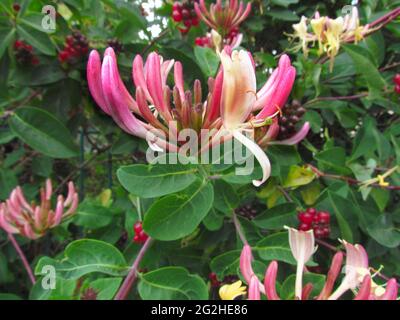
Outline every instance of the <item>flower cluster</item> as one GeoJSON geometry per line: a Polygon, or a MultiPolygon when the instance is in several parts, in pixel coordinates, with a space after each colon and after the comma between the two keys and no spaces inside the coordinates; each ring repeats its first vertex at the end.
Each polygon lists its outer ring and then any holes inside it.
{"type": "Polygon", "coordinates": [[[37,206],[33,201],[30,205],[26,200],[22,190],[19,186],[12,191],[8,200],[0,204],[0,227],[8,233],[17,234],[30,239],[36,239],[42,237],[48,229],[54,228],[67,218],[71,216],[75,213],[78,203],[78,195],[75,190],[73,182],[69,182],[68,187],[68,194],[65,199],[61,194],[57,198],[55,209],[52,209],[51,199],[52,195],[52,185],[51,180],[47,180],[45,188],[40,189],[41,203],[37,206]]]}
{"type": "Polygon", "coordinates": [[[196,45],[215,47],[218,52],[223,46],[228,45],[234,48],[239,46],[242,40],[243,35],[239,31],[239,26],[247,17],[251,11],[251,5],[249,2],[246,6],[237,0],[226,0],[225,5],[222,4],[222,0],[217,0],[217,2],[210,5],[209,11],[206,7],[204,0],[200,0],[199,3],[195,3],[195,9],[198,17],[212,29],[211,33],[207,33],[206,37],[196,38],[196,45]],[[202,44],[200,44],[201,41],[197,39],[203,39],[202,44]],[[208,41],[204,41],[204,38],[208,38],[208,41]]]}
{"type": "MultiPolygon", "coordinates": [[[[133,62],[132,78],[136,88],[135,99],[130,95],[123,82],[118,71],[116,57],[112,47],[105,51],[103,63],[97,50],[91,52],[87,68],[87,75],[90,92],[97,103],[104,112],[111,116],[120,127],[130,134],[146,139],[151,147],[157,150],[173,152],[185,151],[179,149],[182,143],[166,138],[166,132],[177,134],[182,130],[190,128],[200,136],[202,141],[200,153],[220,143],[233,138],[243,144],[255,155],[263,170],[263,180],[253,182],[257,187],[270,176],[270,164],[266,155],[253,140],[245,136],[242,132],[253,133],[256,128],[264,127],[277,119],[291,91],[295,78],[296,72],[288,56],[282,54],[278,67],[272,74],[264,86],[257,92],[255,68],[251,54],[243,50],[234,52],[228,46],[219,54],[221,61],[221,68],[215,78],[210,78],[208,82],[209,91],[204,100],[200,80],[194,82],[193,91],[185,91],[184,87],[182,63],[171,60],[164,61],[156,52],[150,53],[145,63],[140,55],[136,56],[133,62]],[[167,84],[167,77],[173,67],[175,86],[171,89],[167,84]],[[209,130],[205,136],[203,130],[209,130]]],[[[307,123],[300,135],[289,141],[283,141],[284,145],[296,143],[307,134],[309,127],[307,123]]],[[[273,138],[271,134],[267,138],[261,137],[265,145],[273,138]]],[[[275,134],[277,130],[273,128],[275,134]]]]}
{"type": "MultiPolygon", "coordinates": [[[[338,251],[333,258],[331,266],[326,278],[325,285],[317,297],[310,297],[313,287],[311,283],[304,285],[302,281],[306,263],[309,261],[316,249],[313,231],[299,231],[289,227],[289,243],[293,256],[297,262],[297,267],[295,285],[295,299],[302,300],[306,300],[312,298],[319,300],[337,300],[345,293],[351,289],[355,294],[355,300],[397,300],[398,284],[394,278],[387,281],[386,288],[375,283],[371,274],[368,261],[368,256],[364,248],[360,244],[353,245],[345,241],[342,242],[346,250],[346,264],[344,269],[345,274],[339,286],[334,290],[335,283],[341,271],[344,254],[338,251]]],[[[281,300],[276,290],[276,281],[278,269],[278,263],[272,260],[267,269],[265,275],[264,283],[261,283],[252,268],[252,256],[251,247],[246,244],[242,251],[240,259],[240,269],[243,276],[249,285],[248,292],[248,298],[251,300],[259,300],[261,293],[266,295],[269,300],[281,300]]]]}
{"type": "Polygon", "coordinates": [[[63,50],[59,53],[58,58],[61,63],[65,62],[69,64],[75,63],[87,55],[89,48],[88,42],[85,36],[78,31],[74,31],[72,34],[67,36],[65,42],[65,46],[63,50]]]}
{"type": "Polygon", "coordinates": [[[294,33],[292,37],[299,40],[299,44],[294,48],[298,49],[302,49],[305,56],[308,54],[310,44],[318,43],[318,55],[326,54],[331,60],[331,67],[333,66],[333,62],[335,57],[338,53],[342,43],[357,42],[363,39],[366,34],[370,31],[368,25],[364,26],[360,25],[357,7],[353,6],[351,14],[347,14],[344,18],[340,17],[333,19],[326,16],[321,16],[317,11],[313,19],[309,19],[303,16],[298,24],[293,24],[294,33]]]}
{"type": "Polygon", "coordinates": [[[16,59],[18,63],[24,66],[35,65],[39,64],[39,60],[37,56],[33,54],[33,47],[20,40],[16,40],[14,44],[14,51],[16,59]]]}

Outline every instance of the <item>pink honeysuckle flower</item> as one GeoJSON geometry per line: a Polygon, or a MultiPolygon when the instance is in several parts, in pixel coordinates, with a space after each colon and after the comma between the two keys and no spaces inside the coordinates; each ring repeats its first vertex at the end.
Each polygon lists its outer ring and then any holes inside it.
{"type": "Polygon", "coordinates": [[[234,29],[239,27],[239,26],[247,17],[250,13],[251,9],[251,5],[249,2],[246,6],[241,2],[237,0],[226,0],[225,5],[222,4],[222,0],[217,0],[216,3],[211,4],[209,10],[207,10],[204,0],[200,0],[199,3],[195,3],[195,10],[199,18],[204,22],[211,28],[217,31],[224,38],[228,34],[234,29]]]}
{"type": "Polygon", "coordinates": [[[253,275],[250,280],[248,294],[248,300],[260,300],[261,298],[259,286],[259,281],[256,275],[253,275]]]}
{"type": "Polygon", "coordinates": [[[289,231],[289,243],[291,250],[293,256],[297,262],[296,276],[295,289],[295,295],[298,299],[302,300],[302,278],[305,265],[312,256],[316,250],[315,241],[314,235],[312,230],[306,231],[300,231],[293,228],[287,228],[289,231]]]}
{"type": "MultiPolygon", "coordinates": [[[[103,111],[112,117],[117,124],[128,133],[146,139],[154,150],[174,152],[180,152],[180,144],[176,141],[170,141],[166,135],[170,131],[177,133],[186,128],[194,129],[200,137],[203,129],[211,130],[208,142],[201,146],[200,154],[221,139],[226,140],[234,138],[246,146],[255,155],[263,170],[263,178],[259,181],[252,181],[257,187],[267,180],[270,174],[270,164],[267,156],[253,140],[242,134],[246,132],[253,133],[255,128],[264,126],[278,116],[287,99],[293,85],[296,73],[295,69],[291,64],[288,56],[282,54],[277,68],[260,91],[256,93],[255,65],[250,53],[244,50],[232,52],[232,48],[226,47],[219,53],[222,65],[215,78],[208,78],[209,92],[203,101],[201,81],[195,80],[192,91],[185,91],[182,64],[172,60],[164,61],[157,53],[150,53],[145,63],[140,56],[136,56],[133,62],[132,76],[136,88],[135,100],[127,90],[118,72],[116,57],[112,48],[106,49],[102,63],[96,50],[91,52],[87,68],[87,74],[90,91],[94,99],[103,111]],[[169,72],[174,69],[174,88],[170,89],[166,82],[169,72]]],[[[292,143],[301,139],[294,138],[292,143]]]]}
{"type": "Polygon", "coordinates": [[[263,176],[261,180],[254,180],[253,183],[257,187],[267,180],[270,174],[270,163],[268,158],[259,146],[252,140],[245,136],[242,132],[247,131],[254,132],[254,127],[261,125],[262,127],[268,119],[275,118],[285,103],[293,85],[296,73],[295,69],[291,66],[289,56],[283,55],[280,59],[278,68],[273,74],[266,84],[261,88],[259,92],[256,92],[256,81],[254,63],[250,54],[243,50],[230,52],[230,48],[225,48],[220,54],[224,75],[221,106],[221,116],[224,129],[228,130],[232,135],[236,139],[248,148],[257,159],[263,170],[263,176]],[[259,110],[259,113],[253,116],[251,112],[259,110]],[[245,120],[251,118],[250,121],[245,120]]]}
{"type": "MultiPolygon", "coordinates": [[[[354,300],[396,300],[398,292],[398,284],[395,278],[388,280],[385,287],[376,285],[373,281],[369,271],[367,254],[362,246],[358,245],[353,245],[343,241],[346,249],[346,255],[348,255],[345,268],[345,275],[340,284],[332,295],[332,292],[335,282],[341,271],[343,258],[344,254],[340,251],[335,254],[323,288],[319,295],[315,297],[310,297],[313,287],[311,283],[302,286],[302,276],[305,262],[311,257],[314,252],[314,243],[313,236],[308,232],[298,231],[289,227],[289,240],[292,252],[297,262],[297,268],[295,286],[295,299],[304,300],[312,299],[323,300],[336,300],[349,290],[356,291],[354,300]]],[[[246,244],[243,248],[240,260],[240,269],[243,276],[249,284],[249,292],[252,291],[251,296],[258,299],[258,295],[254,292],[257,288],[256,283],[256,277],[251,266],[252,259],[250,246],[246,244]]],[[[260,293],[265,294],[268,300],[281,300],[276,290],[276,281],[278,269],[278,262],[272,261],[267,268],[264,280],[264,289],[259,288],[260,293]]]]}
{"type": "Polygon", "coordinates": [[[30,239],[37,239],[44,235],[47,230],[55,227],[74,214],[78,205],[78,195],[75,190],[74,184],[69,181],[68,188],[68,192],[66,200],[62,195],[57,196],[56,206],[54,210],[51,207],[52,185],[51,180],[47,179],[45,188],[40,191],[41,202],[39,206],[34,203],[29,204],[25,198],[21,188],[19,186],[12,191],[8,200],[0,204],[0,227],[8,233],[17,234],[30,239]]]}

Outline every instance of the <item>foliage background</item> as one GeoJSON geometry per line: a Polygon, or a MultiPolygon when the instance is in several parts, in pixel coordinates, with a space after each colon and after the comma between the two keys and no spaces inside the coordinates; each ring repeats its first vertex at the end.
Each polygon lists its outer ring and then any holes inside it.
{"type": "MultiPolygon", "coordinates": [[[[333,71],[329,72],[329,63],[317,64],[315,55],[306,60],[301,53],[289,53],[299,74],[290,100],[298,99],[308,111],[304,118],[312,124],[312,131],[299,147],[270,147],[267,152],[272,162],[272,178],[260,190],[251,187],[248,180],[231,178],[232,168],[221,172],[223,179],[191,186],[203,196],[195,205],[171,220],[176,226],[167,231],[156,222],[165,216],[165,203],[176,203],[188,189],[166,197],[154,190],[158,197],[139,197],[143,191],[135,177],[135,169],[120,169],[128,175],[123,188],[116,174],[118,167],[134,164],[144,164],[145,143],[122,132],[95,104],[88,92],[85,76],[86,57],[71,65],[61,64],[57,58],[64,45],[65,37],[76,29],[87,37],[91,48],[105,50],[108,40],[116,38],[124,45],[118,57],[119,68],[129,88],[134,88],[130,77],[132,57],[156,50],[165,57],[183,62],[186,84],[191,87],[195,78],[205,84],[208,77],[214,75],[218,66],[214,53],[194,46],[194,39],[208,31],[203,23],[183,37],[170,17],[172,4],[166,0],[156,7],[152,1],[69,0],[51,2],[57,9],[57,30],[52,33],[43,32],[40,22],[43,17],[41,10],[49,1],[32,0],[20,1],[21,11],[12,10],[13,1],[5,0],[0,3],[0,199],[5,200],[16,185],[21,185],[30,199],[34,199],[45,179],[51,177],[61,191],[65,191],[65,182],[71,179],[78,184],[81,202],[76,217],[36,241],[18,240],[39,277],[41,266],[51,261],[58,269],[57,289],[49,292],[37,285],[32,288],[16,255],[4,232],[0,232],[0,298],[63,299],[87,298],[88,287],[95,290],[97,299],[112,299],[140,247],[133,242],[133,223],[152,209],[152,219],[145,220],[145,229],[157,239],[170,241],[155,241],[142,262],[137,289],[131,291],[132,298],[216,298],[215,289],[210,288],[208,274],[215,271],[220,281],[229,275],[238,275],[238,262],[241,246],[232,223],[232,210],[247,204],[256,208],[258,215],[254,221],[239,217],[247,238],[256,251],[256,270],[261,274],[271,259],[288,262],[281,275],[281,296],[290,297],[294,277],[282,282],[295,271],[283,225],[297,226],[296,211],[310,207],[326,210],[332,214],[330,244],[338,246],[337,238],[364,244],[374,267],[384,265],[384,274],[400,276],[400,223],[399,192],[396,188],[369,187],[361,189],[347,178],[365,181],[400,164],[400,116],[399,97],[393,90],[392,76],[399,71],[400,23],[395,21],[357,45],[347,45],[336,59],[333,71]],[[21,66],[16,62],[13,44],[18,38],[32,45],[40,61],[38,66],[21,66]],[[311,164],[328,175],[319,178],[302,165],[311,164]],[[188,221],[189,227],[179,225],[180,218],[188,221]],[[338,98],[354,95],[362,95],[357,99],[338,98]],[[159,36],[153,36],[151,30],[158,30],[159,36]],[[145,18],[140,7],[150,14],[145,18]],[[77,271],[70,266],[85,266],[77,271]]],[[[322,14],[335,17],[348,2],[343,1],[254,0],[251,15],[240,28],[245,36],[242,45],[256,56],[258,84],[264,85],[268,69],[276,66],[276,53],[287,51],[289,44],[285,35],[302,15],[311,17],[317,8],[322,14]]],[[[370,0],[360,3],[361,20],[364,24],[399,6],[400,1],[370,0]]],[[[314,262],[326,272],[332,252],[322,246],[314,262]]],[[[312,273],[308,276],[316,285],[316,291],[323,282],[322,274],[312,273]]],[[[400,186],[400,175],[397,170],[388,180],[391,186],[400,186]]],[[[167,193],[172,183],[165,179],[167,193]]]]}

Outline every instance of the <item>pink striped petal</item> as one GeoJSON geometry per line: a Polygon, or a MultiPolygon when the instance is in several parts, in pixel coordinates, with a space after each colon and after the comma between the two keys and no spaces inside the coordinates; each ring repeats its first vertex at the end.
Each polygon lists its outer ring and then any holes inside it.
{"type": "Polygon", "coordinates": [[[378,299],[382,300],[397,300],[398,290],[398,284],[395,278],[393,278],[389,280],[386,285],[386,290],[384,294],[378,299]]]}

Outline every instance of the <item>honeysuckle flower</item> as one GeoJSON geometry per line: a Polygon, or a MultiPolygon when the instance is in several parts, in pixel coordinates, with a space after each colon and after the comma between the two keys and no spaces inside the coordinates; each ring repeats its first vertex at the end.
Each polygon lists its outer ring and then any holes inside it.
{"type": "Polygon", "coordinates": [[[97,103],[104,112],[111,116],[118,125],[128,133],[146,139],[153,149],[180,153],[180,142],[168,140],[165,134],[169,131],[177,133],[186,128],[194,129],[200,136],[202,129],[213,130],[209,137],[209,143],[202,147],[200,153],[221,139],[226,140],[234,138],[243,144],[255,155],[263,170],[263,178],[259,181],[252,181],[257,187],[267,180],[270,174],[270,164],[268,158],[259,146],[250,138],[242,134],[247,131],[252,137],[255,128],[268,125],[270,120],[278,116],[290,93],[295,79],[296,72],[288,56],[282,55],[276,69],[262,88],[256,93],[255,65],[249,52],[242,50],[232,52],[232,48],[226,47],[219,53],[222,65],[216,77],[209,79],[209,91],[204,101],[200,81],[196,80],[193,87],[193,92],[184,90],[183,71],[181,63],[172,60],[164,61],[157,53],[150,53],[145,63],[139,55],[134,58],[132,74],[136,88],[135,99],[128,92],[119,74],[115,54],[111,48],[106,49],[102,63],[96,50],[91,52],[87,68],[87,74],[90,92],[97,103]],[[174,86],[172,91],[166,83],[169,72],[174,69],[174,86]]]}
{"type": "Polygon", "coordinates": [[[195,3],[195,10],[199,18],[203,21],[212,29],[216,30],[223,38],[230,33],[232,29],[238,28],[241,23],[246,19],[249,14],[251,10],[251,4],[249,3],[245,6],[242,1],[234,0],[226,0],[225,5],[222,4],[222,0],[218,0],[214,3],[211,4],[209,10],[207,10],[204,0],[200,0],[199,3],[195,3]]]}
{"type": "Polygon", "coordinates": [[[334,19],[326,16],[320,16],[317,11],[313,19],[309,19],[303,16],[302,17],[299,23],[293,25],[294,32],[291,37],[299,40],[299,44],[294,47],[295,50],[303,49],[302,50],[306,57],[308,55],[310,43],[313,46],[316,41],[318,44],[318,54],[321,55],[325,53],[331,60],[331,67],[332,69],[334,58],[339,52],[342,43],[354,42],[356,43],[363,39],[371,31],[368,25],[364,26],[360,26],[358,11],[357,7],[353,6],[351,12],[344,17],[338,17],[334,19]]]}
{"type": "Polygon", "coordinates": [[[246,287],[242,285],[242,281],[239,280],[231,284],[226,284],[222,286],[219,290],[219,293],[221,300],[234,300],[239,297],[246,294],[246,287]]]}
{"type": "Polygon", "coordinates": [[[22,190],[19,186],[14,189],[7,200],[0,204],[0,227],[8,233],[15,234],[19,234],[24,237],[31,239],[36,239],[41,237],[45,234],[47,230],[55,227],[75,213],[78,203],[78,195],[75,190],[73,182],[69,182],[68,187],[68,193],[65,199],[62,195],[58,195],[55,208],[51,209],[52,185],[51,180],[47,179],[45,188],[40,189],[41,204],[37,206],[33,201],[30,205],[26,200],[22,190]]]}
{"type": "Polygon", "coordinates": [[[302,299],[302,278],[305,265],[312,256],[315,251],[316,251],[314,234],[312,230],[306,231],[299,231],[293,228],[287,228],[289,231],[289,243],[291,250],[293,256],[297,262],[296,276],[295,291],[295,295],[297,299],[302,299]]]}
{"type": "MultiPolygon", "coordinates": [[[[350,290],[355,291],[355,300],[397,300],[398,286],[396,279],[390,279],[385,286],[379,286],[372,280],[374,276],[370,274],[367,253],[361,245],[353,245],[343,241],[346,251],[346,256],[345,275],[336,290],[332,293],[335,283],[341,271],[344,254],[338,251],[334,256],[323,288],[317,297],[310,297],[313,287],[312,283],[308,283],[302,286],[302,276],[305,269],[304,265],[313,254],[315,250],[312,230],[307,232],[299,231],[289,227],[289,241],[292,253],[297,262],[297,268],[295,284],[295,298],[301,300],[312,298],[319,300],[334,300],[338,299],[346,292],[350,290]]],[[[255,299],[260,299],[260,296],[255,292],[258,285],[260,294],[265,294],[268,300],[281,300],[276,290],[276,281],[278,269],[278,262],[272,261],[267,268],[264,280],[264,290],[260,289],[258,280],[251,267],[251,259],[252,261],[251,249],[249,245],[245,245],[243,248],[240,261],[240,269],[243,276],[249,284],[249,298],[255,299]]]]}

